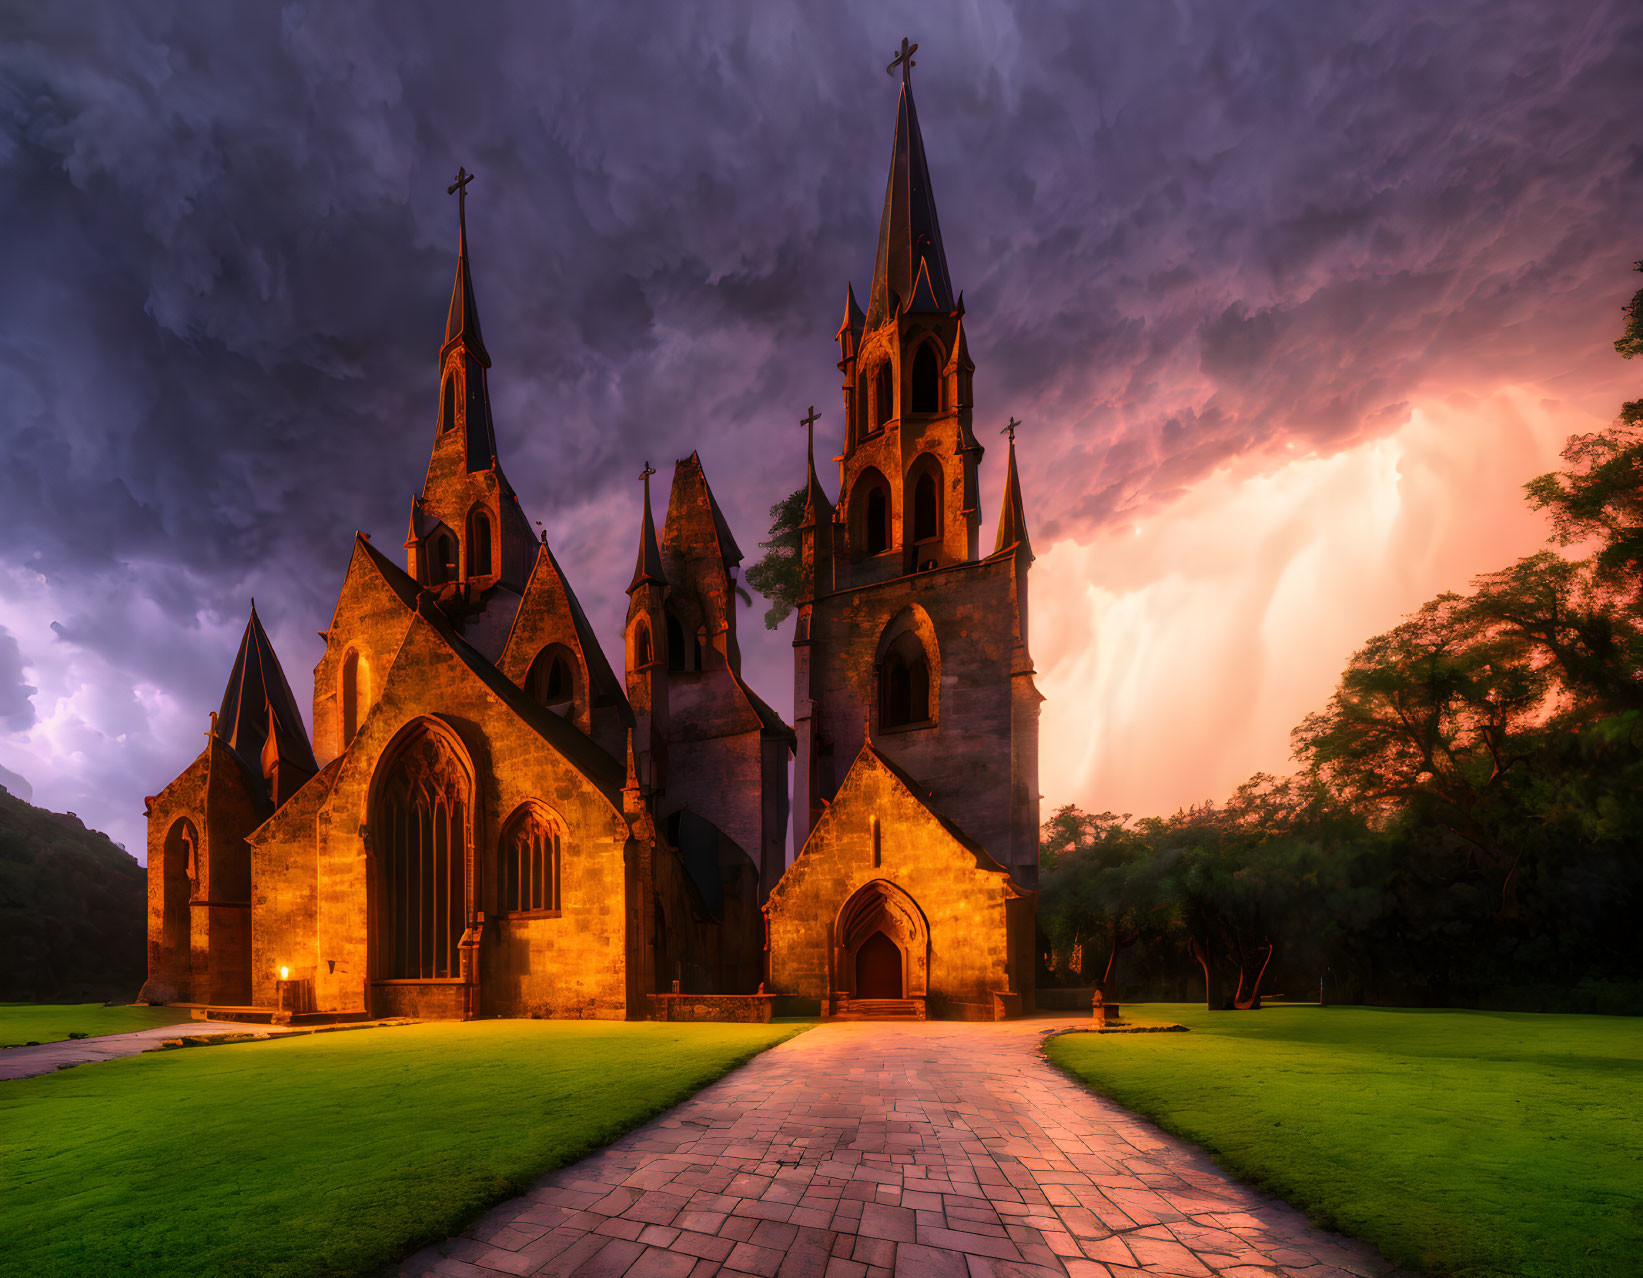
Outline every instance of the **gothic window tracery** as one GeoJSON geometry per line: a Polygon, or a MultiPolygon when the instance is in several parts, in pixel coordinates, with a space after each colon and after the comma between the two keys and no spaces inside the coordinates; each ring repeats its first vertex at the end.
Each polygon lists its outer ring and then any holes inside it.
{"type": "Polygon", "coordinates": [[[561,862],[565,833],[563,823],[540,804],[531,802],[522,806],[506,823],[500,845],[500,871],[503,888],[503,907],[509,913],[532,912],[556,912],[560,909],[561,862]]]}
{"type": "Polygon", "coordinates": [[[469,772],[448,743],[425,727],[415,732],[392,756],[374,797],[373,843],[378,863],[379,902],[376,957],[378,979],[401,980],[460,979],[459,948],[468,908],[467,846],[472,784],[469,772]]]}

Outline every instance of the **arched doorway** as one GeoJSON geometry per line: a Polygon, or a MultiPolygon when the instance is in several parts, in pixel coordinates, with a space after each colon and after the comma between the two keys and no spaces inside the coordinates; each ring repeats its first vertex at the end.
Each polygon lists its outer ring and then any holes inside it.
{"type": "Polygon", "coordinates": [[[856,949],[854,997],[860,999],[899,999],[904,997],[901,950],[883,931],[875,931],[856,949]]]}
{"type": "Polygon", "coordinates": [[[921,999],[927,994],[929,943],[928,925],[919,906],[902,888],[882,878],[863,885],[841,908],[835,926],[833,989],[857,999],[921,999]]]}

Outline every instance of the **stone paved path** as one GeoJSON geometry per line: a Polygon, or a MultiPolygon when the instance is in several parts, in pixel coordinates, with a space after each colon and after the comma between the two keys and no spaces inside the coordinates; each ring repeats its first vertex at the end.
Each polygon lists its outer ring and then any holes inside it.
{"type": "Polygon", "coordinates": [[[1227,1179],[1204,1154],[1079,1087],[1044,1062],[1037,1049],[1052,1020],[992,1024],[834,1022],[771,1050],[664,1116],[486,1214],[466,1235],[423,1250],[397,1269],[401,1275],[494,1278],[496,1274],[647,1278],[759,1275],[763,1278],[1018,1278],[1136,1278],[1139,1274],[1232,1278],[1388,1276],[1393,1269],[1369,1248],[1313,1228],[1296,1210],[1227,1179]]]}
{"type": "Polygon", "coordinates": [[[227,1033],[241,1033],[259,1028],[236,1022],[190,1021],[174,1025],[152,1028],[128,1033],[10,1048],[0,1051],[0,1081],[19,1079],[49,1073],[62,1068],[132,1055],[157,1048],[164,1039],[175,1039],[185,1035],[217,1035],[227,1033]]]}

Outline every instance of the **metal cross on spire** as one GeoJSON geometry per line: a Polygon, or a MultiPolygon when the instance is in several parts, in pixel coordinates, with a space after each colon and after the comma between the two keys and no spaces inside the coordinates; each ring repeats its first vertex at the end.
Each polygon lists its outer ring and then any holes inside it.
{"type": "Polygon", "coordinates": [[[1012,416],[1006,427],[1001,430],[1000,434],[1008,434],[1011,444],[1015,443],[1015,433],[1017,428],[1024,423],[1016,419],[1012,416]]]}
{"type": "Polygon", "coordinates": [[[648,482],[650,477],[657,473],[655,469],[651,466],[647,459],[644,464],[644,467],[639,476],[648,491],[648,482]]]}
{"type": "Polygon", "coordinates": [[[912,56],[917,50],[919,46],[915,43],[910,44],[907,38],[903,36],[899,53],[893,59],[886,69],[888,74],[893,75],[897,66],[901,66],[904,83],[910,82],[910,70],[915,64],[912,56]]]}
{"type": "Polygon", "coordinates": [[[465,205],[466,187],[473,179],[474,175],[467,173],[465,167],[459,166],[459,170],[455,181],[448,187],[447,194],[458,194],[459,202],[459,223],[465,233],[465,205]]]}
{"type": "Polygon", "coordinates": [[[799,420],[801,424],[807,426],[807,456],[813,467],[813,460],[814,424],[821,417],[816,411],[813,403],[809,409],[808,416],[799,420]]]}

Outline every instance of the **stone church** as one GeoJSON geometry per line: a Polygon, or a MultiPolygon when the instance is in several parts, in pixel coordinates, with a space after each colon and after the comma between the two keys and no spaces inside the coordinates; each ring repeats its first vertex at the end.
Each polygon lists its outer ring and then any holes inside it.
{"type": "Polygon", "coordinates": [[[459,250],[440,358],[439,401],[426,477],[410,508],[402,564],[358,533],[313,679],[312,736],[254,607],[204,750],[148,802],[149,974],[142,998],[251,1017],[769,1017],[772,1008],[829,1015],[1001,1017],[1032,1009],[1037,875],[1037,694],[1028,644],[1027,575],[1031,560],[1011,430],[1004,499],[991,555],[980,555],[979,464],[964,304],[951,285],[905,60],[867,312],[849,289],[838,338],[845,410],[837,504],[817,477],[813,436],[805,480],[791,727],[744,681],[737,635],[739,549],[695,452],[675,465],[660,537],[652,512],[649,464],[618,676],[544,536],[539,542],[501,465],[465,228],[466,174],[458,173],[459,250]]]}

